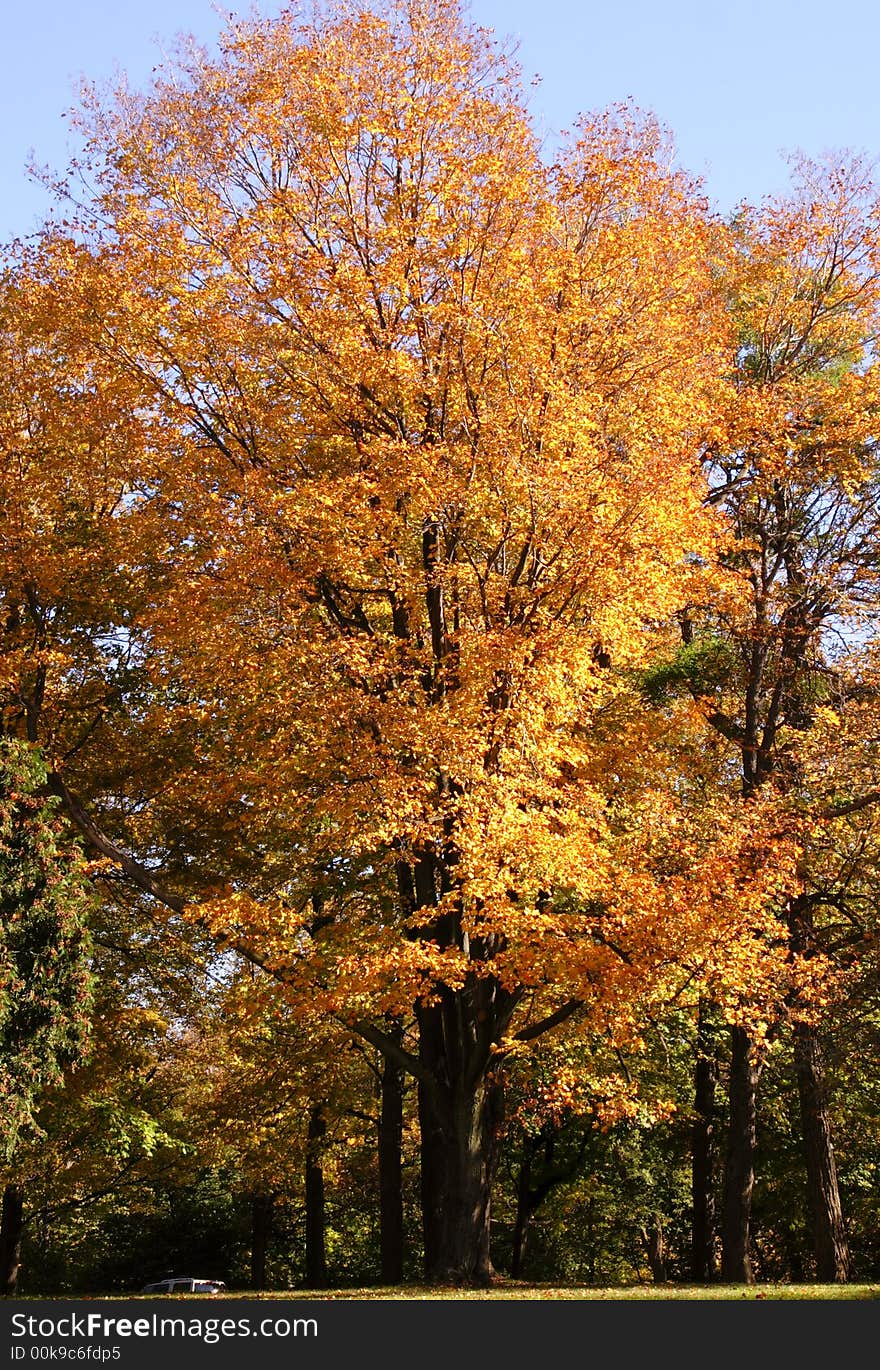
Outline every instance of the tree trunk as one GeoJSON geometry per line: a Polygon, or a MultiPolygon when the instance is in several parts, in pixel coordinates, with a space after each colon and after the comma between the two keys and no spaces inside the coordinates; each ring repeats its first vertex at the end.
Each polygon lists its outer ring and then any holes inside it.
{"type": "Polygon", "coordinates": [[[443,1192],[440,1207],[439,1243],[428,1278],[439,1283],[461,1285],[490,1283],[492,1272],[489,1250],[490,1216],[486,1103],[486,1093],[481,1083],[474,1089],[459,1081],[449,1112],[449,1122],[443,1133],[443,1192]]]}
{"type": "Polygon", "coordinates": [[[270,1193],[254,1192],[251,1198],[251,1289],[258,1291],[266,1289],[266,1259],[271,1231],[272,1213],[276,1196],[270,1193]]]}
{"type": "Polygon", "coordinates": [[[794,1051],[806,1160],[810,1214],[816,1261],[816,1278],[825,1283],[847,1282],[849,1274],[849,1255],[838,1184],[821,1049],[816,1027],[801,1023],[794,1028],[794,1051]]]}
{"type": "Polygon", "coordinates": [[[725,1174],[722,1242],[722,1279],[728,1283],[754,1283],[754,1278],[750,1256],[750,1226],[756,1138],[756,1097],[761,1068],[746,1029],[736,1026],[731,1031],[731,1055],[729,1097],[729,1127],[725,1174]]]}
{"type": "Polygon", "coordinates": [[[306,1285],[310,1288],[324,1288],[327,1284],[327,1274],[325,1232],[325,1200],[322,1158],[322,1149],[326,1131],[326,1121],[323,1103],[319,1102],[312,1105],[309,1115],[305,1181],[305,1216],[306,1238],[305,1245],[306,1285]]]}
{"type": "Polygon", "coordinates": [[[531,1172],[533,1152],[529,1139],[526,1138],[520,1165],[517,1188],[517,1205],[512,1240],[511,1278],[521,1278],[526,1251],[529,1225],[533,1210],[531,1204],[531,1172]]]}
{"type": "Polygon", "coordinates": [[[715,1200],[716,1126],[715,1091],[717,1079],[717,1058],[714,1032],[706,1002],[700,999],[698,1010],[695,1076],[694,1122],[692,1128],[692,1272],[695,1283],[709,1282],[715,1277],[715,1200]]]}
{"type": "MultiPolygon", "coordinates": [[[[432,1089],[423,1081],[418,1082],[418,1107],[420,1134],[420,1191],[423,1243],[423,1265],[426,1279],[430,1279],[439,1266],[441,1258],[443,1215],[443,1198],[445,1182],[444,1129],[436,1107],[432,1106],[432,1089]]],[[[442,1022],[439,1008],[433,1005],[417,1007],[419,1034],[419,1061],[435,1074],[443,1067],[442,1022]]]]}
{"type": "MultiPolygon", "coordinates": [[[[799,1097],[806,1166],[810,1224],[814,1245],[817,1279],[829,1283],[846,1282],[849,1275],[849,1255],[838,1183],[822,1053],[817,1028],[812,1024],[796,1023],[794,1030],[794,1058],[799,1097]]],[[[812,906],[808,897],[803,895],[791,901],[788,916],[791,946],[796,955],[810,957],[814,950],[814,930],[812,906]]]]}
{"type": "Polygon", "coordinates": [[[565,1126],[564,1118],[545,1124],[536,1138],[524,1136],[517,1189],[517,1205],[512,1242],[512,1276],[521,1278],[529,1228],[532,1218],[551,1193],[559,1186],[572,1181],[580,1169],[586,1150],[589,1134],[587,1128],[582,1133],[580,1143],[575,1152],[562,1160],[558,1159],[557,1146],[565,1126]],[[540,1154],[542,1164],[536,1166],[540,1154]]]}
{"type": "Polygon", "coordinates": [[[17,1185],[7,1185],[3,1191],[2,1204],[2,1216],[0,1216],[0,1282],[5,1297],[12,1297],[16,1296],[20,1261],[20,1252],[23,1227],[23,1210],[24,1198],[22,1190],[17,1185]]]}
{"type": "MultiPolygon", "coordinates": [[[[490,1069],[495,1047],[509,1023],[518,998],[491,975],[469,971],[461,989],[435,983],[435,1002],[414,1005],[419,1037],[418,1099],[421,1142],[421,1190],[426,1280],[446,1284],[487,1284],[493,1275],[489,1251],[490,1191],[503,1117],[503,1090],[490,1069]]],[[[425,854],[412,864],[398,862],[397,875],[403,910],[409,917],[421,912],[425,922],[411,928],[411,935],[442,949],[456,947],[478,962],[497,951],[491,936],[485,943],[463,931],[459,912],[451,906],[439,913],[435,901],[453,890],[454,857],[450,850],[442,860],[425,854]]],[[[449,792],[445,780],[440,793],[449,792]]]]}
{"type": "Polygon", "coordinates": [[[665,1237],[662,1224],[662,1220],[660,1214],[655,1214],[653,1223],[650,1230],[644,1233],[644,1237],[649,1264],[652,1272],[652,1278],[655,1283],[662,1284],[666,1282],[667,1278],[665,1237]]]}
{"type": "MultiPolygon", "coordinates": [[[[404,1249],[402,1166],[403,1097],[402,1073],[398,1065],[386,1057],[382,1066],[378,1151],[380,1204],[380,1257],[382,1282],[386,1284],[400,1284],[403,1278],[404,1249]]],[[[402,1034],[398,1027],[393,1034],[398,1042],[402,1034]]]]}
{"type": "Polygon", "coordinates": [[[438,1032],[438,1027],[451,1029],[456,1018],[461,1022],[454,991],[443,991],[448,1001],[445,1025],[442,1021],[443,1009],[420,1010],[419,1023],[424,1040],[423,1059],[432,1059],[438,1081],[450,1079],[448,1087],[420,1087],[419,1097],[422,1132],[422,1186],[425,1245],[425,1274],[428,1282],[459,1285],[489,1283],[492,1273],[489,1249],[491,1172],[493,1156],[493,1106],[491,1087],[485,1074],[474,1077],[466,1070],[467,1053],[464,1042],[453,1040],[450,1030],[438,1032]]]}

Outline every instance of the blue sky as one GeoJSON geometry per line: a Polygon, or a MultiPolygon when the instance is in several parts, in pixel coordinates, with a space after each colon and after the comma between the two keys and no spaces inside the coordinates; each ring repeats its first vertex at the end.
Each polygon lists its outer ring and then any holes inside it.
{"type": "MultiPolygon", "coordinates": [[[[878,0],[853,0],[835,7],[812,0],[739,0],[721,5],[712,0],[628,0],[627,5],[587,0],[471,0],[473,18],[517,39],[525,77],[542,76],[531,103],[538,127],[551,136],[578,115],[630,97],[672,129],[683,165],[704,178],[708,194],[720,211],[785,187],[787,176],[783,153],[801,150],[812,156],[846,148],[880,158],[880,82],[877,77],[880,19],[878,0]]],[[[121,68],[140,86],[178,31],[191,32],[210,46],[223,22],[217,7],[206,0],[33,0],[5,14],[0,59],[0,240],[32,231],[49,204],[44,190],[30,183],[24,168],[32,149],[38,162],[60,169],[66,162],[68,137],[62,113],[75,99],[80,78],[106,79],[121,68]]],[[[274,6],[265,0],[260,8],[271,14],[274,6]]]]}

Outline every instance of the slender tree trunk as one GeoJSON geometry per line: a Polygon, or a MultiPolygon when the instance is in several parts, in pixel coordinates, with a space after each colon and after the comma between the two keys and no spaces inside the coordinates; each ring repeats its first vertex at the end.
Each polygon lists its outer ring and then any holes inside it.
{"type": "MultiPolygon", "coordinates": [[[[849,1276],[849,1255],[838,1182],[822,1052],[817,1028],[813,1024],[796,1023],[794,1030],[794,1056],[806,1163],[809,1212],[816,1262],[816,1273],[819,1280],[828,1283],[846,1282],[849,1276]]],[[[808,958],[814,952],[814,930],[812,906],[808,898],[803,895],[791,901],[788,918],[792,952],[808,958]]]]}
{"type": "Polygon", "coordinates": [[[305,1245],[306,1285],[310,1288],[322,1288],[327,1286],[327,1274],[325,1232],[325,1200],[322,1152],[326,1131],[326,1121],[323,1102],[313,1103],[309,1114],[305,1182],[305,1214],[306,1240],[305,1245]]]}
{"type": "Polygon", "coordinates": [[[716,1123],[715,1092],[717,1080],[717,1056],[715,1038],[708,1005],[701,999],[698,1010],[695,1076],[694,1120],[692,1128],[692,1272],[695,1283],[711,1282],[715,1275],[715,1205],[716,1123]]]}
{"type": "MultiPolygon", "coordinates": [[[[421,1080],[418,1086],[418,1107],[420,1134],[420,1191],[422,1222],[424,1269],[426,1279],[431,1279],[440,1266],[443,1241],[443,1198],[446,1185],[444,1131],[443,1123],[432,1100],[432,1090],[421,1080]]],[[[417,1015],[419,1034],[419,1060],[437,1076],[443,1068],[442,1021],[439,1006],[418,1006],[417,1015]]]]}
{"type": "MultiPolygon", "coordinates": [[[[402,1072],[396,1064],[386,1057],[382,1066],[378,1151],[380,1203],[380,1257],[382,1282],[386,1284],[399,1284],[403,1278],[404,1252],[402,1162],[403,1104],[402,1072]]],[[[393,1034],[396,1040],[401,1040],[402,1032],[398,1026],[393,1034]]]]}
{"type": "Polygon", "coordinates": [[[266,1261],[269,1242],[271,1234],[272,1214],[276,1195],[263,1192],[254,1192],[251,1198],[251,1288],[258,1291],[266,1289],[266,1261]]]}
{"type": "Polygon", "coordinates": [[[14,1297],[17,1290],[23,1222],[24,1197],[21,1188],[15,1185],[8,1185],[4,1188],[2,1200],[2,1215],[0,1215],[0,1284],[5,1297],[14,1297]]]}
{"type": "Polygon", "coordinates": [[[849,1255],[837,1176],[821,1049],[816,1027],[801,1023],[794,1028],[794,1052],[805,1150],[811,1223],[815,1251],[817,1279],[826,1283],[846,1282],[849,1276],[849,1255]]]}
{"type": "Polygon", "coordinates": [[[666,1282],[667,1278],[665,1237],[660,1213],[655,1215],[651,1227],[643,1233],[648,1259],[652,1274],[652,1278],[655,1283],[662,1284],[666,1282]]]}
{"type": "Polygon", "coordinates": [[[725,1174],[722,1242],[722,1279],[728,1283],[754,1283],[750,1254],[750,1227],[756,1139],[756,1100],[761,1068],[746,1029],[736,1026],[731,1031],[731,1055],[729,1095],[730,1112],[725,1174]]]}
{"type": "Polygon", "coordinates": [[[530,1203],[531,1193],[531,1172],[533,1153],[528,1137],[524,1144],[519,1171],[517,1187],[517,1203],[512,1242],[511,1274],[512,1278],[521,1278],[527,1246],[528,1230],[533,1210],[530,1203]]]}

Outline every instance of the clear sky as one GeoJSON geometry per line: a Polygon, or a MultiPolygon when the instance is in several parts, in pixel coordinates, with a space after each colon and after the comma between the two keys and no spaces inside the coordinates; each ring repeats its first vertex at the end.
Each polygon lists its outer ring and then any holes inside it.
{"type": "MultiPolygon", "coordinates": [[[[880,158],[880,3],[876,0],[851,0],[839,5],[803,0],[627,0],[626,4],[589,0],[471,0],[473,19],[517,39],[525,77],[542,76],[531,103],[538,126],[550,136],[583,112],[628,98],[654,113],[673,131],[682,164],[705,179],[706,189],[719,210],[785,187],[787,176],[783,153],[801,150],[812,156],[846,148],[880,158]]],[[[120,68],[141,86],[177,32],[190,32],[210,46],[223,22],[212,0],[29,0],[5,1],[0,49],[0,240],[32,231],[49,204],[45,191],[29,182],[25,169],[31,151],[39,163],[64,168],[68,144],[63,112],[75,100],[80,78],[106,79],[120,68]]],[[[260,9],[272,14],[272,0],[263,0],[260,9]]]]}

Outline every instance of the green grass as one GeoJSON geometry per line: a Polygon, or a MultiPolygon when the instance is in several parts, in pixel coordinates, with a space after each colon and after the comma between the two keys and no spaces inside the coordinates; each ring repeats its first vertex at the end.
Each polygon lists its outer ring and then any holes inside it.
{"type": "MultiPolygon", "coordinates": [[[[442,1299],[491,1300],[506,1299],[529,1300],[743,1300],[784,1299],[788,1300],[867,1299],[880,1298],[880,1284],[855,1284],[843,1285],[809,1284],[763,1285],[750,1287],[723,1285],[698,1286],[648,1285],[602,1288],[578,1286],[552,1286],[503,1281],[488,1289],[462,1289],[437,1286],[368,1287],[346,1289],[281,1291],[276,1293],[251,1294],[245,1291],[212,1296],[212,1301],[257,1298],[263,1300],[300,1298],[310,1300],[435,1300],[442,1299]]],[[[191,1299],[203,1302],[205,1295],[177,1295],[174,1300],[191,1299]]]]}

